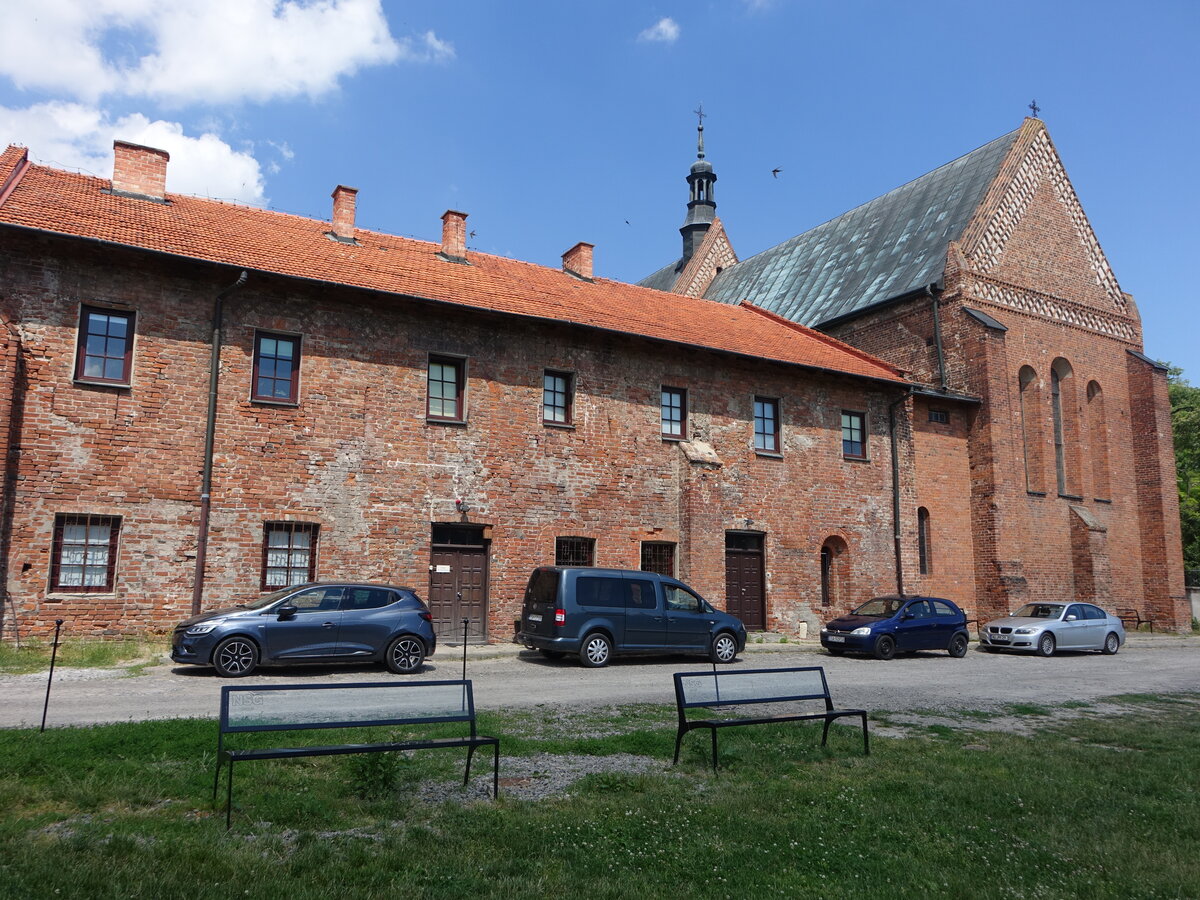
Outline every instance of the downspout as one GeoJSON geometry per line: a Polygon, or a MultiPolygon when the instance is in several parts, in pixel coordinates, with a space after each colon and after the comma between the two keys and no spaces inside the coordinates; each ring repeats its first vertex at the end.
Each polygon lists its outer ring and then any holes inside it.
{"type": "Polygon", "coordinates": [[[891,403],[888,409],[891,452],[892,484],[892,497],[894,532],[893,536],[897,592],[902,598],[905,594],[902,560],[901,497],[900,491],[896,409],[899,405],[907,401],[912,394],[911,387],[906,393],[891,403]]]}
{"type": "Polygon", "coordinates": [[[932,283],[924,289],[931,300],[938,369],[939,385],[941,390],[946,390],[947,386],[946,372],[940,320],[940,296],[942,289],[938,287],[937,283],[932,283]]]}
{"type": "Polygon", "coordinates": [[[223,304],[226,297],[242,287],[248,279],[248,271],[242,270],[235,282],[218,293],[214,300],[209,378],[209,391],[200,504],[200,513],[194,583],[191,612],[194,616],[201,612],[208,535],[212,471],[219,378],[219,365],[222,335],[223,304]]]}

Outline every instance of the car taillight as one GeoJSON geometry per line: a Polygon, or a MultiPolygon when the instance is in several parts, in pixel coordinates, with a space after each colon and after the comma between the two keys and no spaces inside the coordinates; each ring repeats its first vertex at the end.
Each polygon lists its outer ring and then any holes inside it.
{"type": "Polygon", "coordinates": [[[432,621],[432,615],[429,611],[424,611],[419,613],[419,617],[426,621],[432,621]]]}
{"type": "Polygon", "coordinates": [[[554,618],[555,625],[561,625],[565,624],[565,619],[566,617],[564,608],[555,609],[554,618]]]}

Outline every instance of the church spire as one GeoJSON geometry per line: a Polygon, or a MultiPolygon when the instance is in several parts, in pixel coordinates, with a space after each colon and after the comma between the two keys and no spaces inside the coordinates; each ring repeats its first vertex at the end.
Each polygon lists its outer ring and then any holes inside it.
{"type": "Polygon", "coordinates": [[[715,219],[714,183],[717,179],[711,164],[705,159],[703,119],[706,115],[700,106],[696,111],[698,118],[697,159],[692,165],[687,180],[690,190],[688,209],[684,223],[680,230],[683,240],[683,264],[687,262],[698,248],[715,219]]]}

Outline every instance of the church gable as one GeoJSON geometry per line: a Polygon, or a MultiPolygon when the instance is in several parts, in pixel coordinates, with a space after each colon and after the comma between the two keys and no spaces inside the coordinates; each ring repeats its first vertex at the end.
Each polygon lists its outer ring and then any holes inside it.
{"type": "Polygon", "coordinates": [[[976,275],[1123,317],[1129,315],[1128,304],[1080,204],[1059,157],[1041,120],[1028,119],[962,238],[961,245],[968,266],[976,275]]]}
{"type": "Polygon", "coordinates": [[[715,277],[724,269],[738,262],[738,260],[720,219],[716,218],[707,232],[699,249],[687,263],[671,290],[675,293],[693,297],[702,297],[715,277]]]}

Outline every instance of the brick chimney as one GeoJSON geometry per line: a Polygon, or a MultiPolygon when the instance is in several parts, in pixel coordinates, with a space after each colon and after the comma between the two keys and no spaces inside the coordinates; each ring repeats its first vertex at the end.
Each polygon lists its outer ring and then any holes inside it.
{"type": "Polygon", "coordinates": [[[465,223],[468,213],[448,209],[442,216],[443,230],[441,248],[441,255],[454,261],[466,262],[466,245],[465,247],[466,233],[465,223]]]}
{"type": "Polygon", "coordinates": [[[331,195],[333,200],[332,227],[333,235],[337,238],[348,241],[353,241],[355,237],[355,227],[356,195],[359,189],[338,185],[331,195]]]}
{"type": "Polygon", "coordinates": [[[594,245],[586,242],[579,242],[562,255],[562,263],[563,271],[589,281],[593,279],[593,255],[594,245]]]}
{"type": "Polygon", "coordinates": [[[135,195],[164,202],[167,164],[169,160],[169,154],[162,150],[118,140],[114,142],[114,168],[111,188],[115,192],[135,195]]]}

